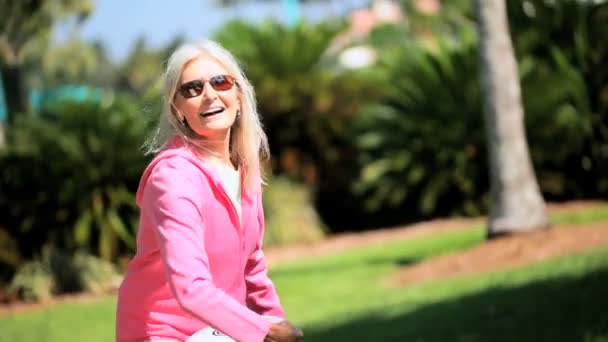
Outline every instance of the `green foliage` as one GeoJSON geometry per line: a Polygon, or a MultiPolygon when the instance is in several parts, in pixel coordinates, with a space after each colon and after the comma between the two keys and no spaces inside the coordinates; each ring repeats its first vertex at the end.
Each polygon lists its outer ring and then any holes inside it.
{"type": "Polygon", "coordinates": [[[6,264],[15,267],[20,263],[21,259],[19,251],[17,242],[4,228],[0,227],[0,263],[6,264]]]}
{"type": "MultiPolygon", "coordinates": [[[[355,133],[360,166],[359,176],[353,187],[364,201],[367,210],[380,213],[401,212],[401,218],[438,215],[447,213],[474,214],[483,213],[487,207],[488,188],[484,130],[479,89],[477,40],[465,29],[459,38],[437,38],[432,48],[409,39],[383,51],[379,66],[387,77],[386,94],[380,102],[365,107],[357,121],[355,133]]],[[[527,132],[532,158],[542,191],[547,199],[606,196],[608,164],[608,124],[608,115],[602,95],[607,89],[605,68],[598,58],[605,60],[607,44],[593,44],[607,34],[605,25],[598,24],[608,15],[606,4],[567,1],[551,3],[538,1],[535,19],[513,15],[514,39],[518,54],[527,132]]]]}
{"type": "Polygon", "coordinates": [[[268,136],[273,158],[272,169],[274,173],[312,184],[315,205],[323,219],[329,226],[348,225],[348,219],[338,207],[343,205],[346,210],[358,206],[347,190],[355,176],[355,147],[350,143],[352,122],[361,105],[378,98],[381,93],[379,75],[372,69],[346,70],[339,65],[336,47],[340,34],[345,28],[342,22],[326,22],[312,25],[303,21],[294,27],[286,27],[270,20],[256,26],[241,22],[231,22],[217,32],[216,38],[240,60],[255,88],[263,123],[268,136]]]}
{"type": "Polygon", "coordinates": [[[90,43],[73,36],[71,39],[59,44],[54,44],[45,49],[44,53],[39,60],[32,60],[24,66],[28,83],[33,89],[41,91],[50,91],[68,85],[83,85],[108,88],[115,83],[117,70],[107,55],[103,46],[99,43],[90,43]],[[71,63],[65,63],[67,59],[71,63]]]}
{"type": "Polygon", "coordinates": [[[545,188],[554,196],[561,198],[608,195],[608,96],[608,74],[606,64],[608,57],[608,45],[604,39],[608,34],[608,1],[581,1],[569,0],[553,2],[534,0],[523,2],[518,1],[508,2],[512,33],[519,59],[524,81],[533,84],[524,91],[534,95],[524,97],[526,107],[531,109],[546,106],[541,110],[550,110],[555,116],[550,125],[547,121],[530,124],[539,127],[547,127],[530,136],[532,151],[538,165],[550,165],[550,170],[539,170],[541,182],[545,179],[545,188]],[[570,148],[553,148],[550,154],[539,150],[538,146],[545,147],[547,142],[558,136],[560,141],[567,141],[570,148]]]}
{"type": "Polygon", "coordinates": [[[52,29],[55,22],[63,19],[74,18],[78,24],[83,21],[92,10],[92,2],[88,0],[49,0],[43,1],[29,0],[25,1],[9,0],[0,0],[0,7],[4,13],[0,17],[0,71],[4,80],[4,88],[9,124],[13,123],[15,116],[30,112],[29,99],[23,66],[26,62],[38,63],[44,54],[51,37],[52,29]]]}
{"type": "Polygon", "coordinates": [[[434,1],[419,1],[401,0],[401,5],[407,16],[407,23],[412,36],[417,39],[427,40],[431,40],[435,37],[458,36],[464,31],[469,31],[473,29],[475,21],[472,2],[467,0],[436,1],[439,5],[436,13],[427,13],[421,10],[420,4],[427,3],[434,1]]]}
{"type": "Polygon", "coordinates": [[[408,204],[409,211],[415,211],[425,216],[441,213],[447,210],[467,214],[480,214],[487,204],[483,196],[487,188],[485,142],[477,64],[476,43],[472,36],[465,36],[458,44],[451,44],[441,40],[436,50],[430,50],[411,44],[384,56],[379,67],[387,74],[386,95],[382,102],[367,106],[361,113],[355,125],[355,139],[359,148],[360,176],[352,189],[365,199],[366,208],[370,211],[400,207],[408,204]]]}
{"type": "Polygon", "coordinates": [[[118,254],[133,247],[137,216],[137,210],[133,194],[136,188],[139,177],[147,161],[139,150],[144,138],[147,123],[140,117],[140,110],[131,102],[120,98],[110,105],[81,103],[59,103],[43,112],[38,117],[20,118],[8,133],[6,147],[0,155],[0,211],[7,213],[0,218],[0,224],[4,226],[11,237],[18,241],[21,256],[31,258],[39,253],[43,245],[55,245],[69,252],[82,248],[90,249],[107,260],[113,260],[118,254]]]}
{"type": "Polygon", "coordinates": [[[58,0],[37,1],[1,0],[0,5],[5,15],[0,16],[0,63],[5,64],[19,64],[32,55],[38,55],[50,37],[53,23],[58,20],[74,17],[79,21],[84,20],[92,10],[92,2],[88,0],[58,0]]]}
{"type": "Polygon", "coordinates": [[[42,257],[25,263],[19,267],[8,288],[9,297],[15,297],[28,302],[42,302],[48,300],[54,295],[66,293],[85,292],[96,294],[103,294],[115,288],[120,276],[114,266],[110,263],[87,253],[79,252],[71,256],[51,248],[47,248],[42,252],[42,257]]]}
{"type": "Polygon", "coordinates": [[[312,204],[312,200],[309,188],[305,185],[297,183],[283,177],[276,177],[271,179],[264,192],[265,222],[266,229],[264,243],[265,247],[274,246],[280,246],[294,244],[312,243],[323,239],[325,234],[323,225],[318,216],[312,204]]]}
{"type": "Polygon", "coordinates": [[[415,37],[409,28],[401,24],[383,24],[374,28],[370,33],[368,39],[370,44],[377,49],[388,49],[395,48],[396,42],[400,42],[396,46],[401,46],[407,42],[411,42],[415,40],[415,37]]]}
{"type": "Polygon", "coordinates": [[[121,277],[116,268],[112,263],[87,253],[77,252],[72,259],[72,263],[76,270],[78,276],[80,287],[76,290],[96,294],[102,294],[115,289],[121,278],[121,277]]]}
{"type": "Polygon", "coordinates": [[[145,94],[154,88],[160,86],[160,77],[163,71],[163,65],[175,48],[183,42],[183,38],[178,36],[166,46],[161,48],[155,49],[150,48],[145,39],[141,38],[136,41],[129,55],[123,64],[117,67],[118,71],[118,76],[114,85],[117,90],[128,92],[137,96],[145,94]]]}
{"type": "Polygon", "coordinates": [[[303,22],[293,27],[286,27],[270,20],[258,26],[241,22],[230,22],[216,34],[216,38],[244,64],[247,74],[255,87],[260,110],[273,152],[278,161],[274,166],[274,170],[303,178],[306,165],[312,165],[320,169],[319,174],[327,171],[341,158],[340,146],[344,146],[348,136],[347,125],[363,100],[372,98],[377,92],[373,83],[368,82],[374,77],[365,72],[351,72],[337,67],[337,57],[329,51],[331,44],[345,26],[339,22],[327,22],[313,25],[303,22]],[[295,151],[292,164],[286,161],[288,151],[295,151]]]}
{"type": "Polygon", "coordinates": [[[596,187],[599,177],[598,170],[590,168],[585,161],[600,161],[600,158],[592,158],[590,149],[598,148],[604,145],[602,141],[593,137],[592,130],[593,125],[591,108],[588,99],[591,91],[581,77],[580,71],[565,60],[562,51],[555,49],[553,53],[554,62],[539,60],[529,56],[523,59],[520,65],[524,106],[526,111],[525,121],[528,128],[529,147],[541,188],[548,197],[558,199],[599,195],[601,189],[596,187]]]}
{"type": "Polygon", "coordinates": [[[14,293],[21,299],[27,302],[40,302],[49,300],[52,297],[55,284],[51,270],[48,264],[40,261],[30,261],[21,266],[14,277],[8,289],[9,293],[14,293]]]}

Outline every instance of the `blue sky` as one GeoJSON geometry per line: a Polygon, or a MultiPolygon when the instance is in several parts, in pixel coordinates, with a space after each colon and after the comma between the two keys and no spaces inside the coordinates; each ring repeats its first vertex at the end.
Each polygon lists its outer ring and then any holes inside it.
{"type": "MultiPolygon", "coordinates": [[[[100,40],[104,43],[111,57],[116,60],[121,60],[128,54],[133,43],[138,37],[143,36],[151,47],[161,47],[180,33],[188,39],[192,40],[210,35],[225,22],[237,18],[256,22],[268,17],[273,17],[285,22],[286,18],[285,8],[281,0],[259,2],[255,1],[231,8],[220,8],[211,0],[95,0],[92,14],[83,25],[80,32],[81,38],[89,41],[100,40]]],[[[300,15],[308,20],[317,21],[328,17],[343,16],[352,10],[365,6],[369,0],[330,0],[301,6],[300,15]]],[[[56,27],[56,41],[62,41],[67,35],[69,24],[63,24],[56,27]]]]}

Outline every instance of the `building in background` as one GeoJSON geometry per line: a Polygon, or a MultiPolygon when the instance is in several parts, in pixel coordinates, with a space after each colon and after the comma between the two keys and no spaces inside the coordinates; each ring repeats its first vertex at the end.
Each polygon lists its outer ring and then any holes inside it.
{"type": "MultiPolygon", "coordinates": [[[[349,16],[349,26],[347,30],[338,36],[332,47],[333,52],[339,54],[339,62],[343,67],[350,68],[359,68],[368,66],[374,64],[377,58],[377,53],[374,48],[365,43],[365,40],[376,27],[387,24],[397,24],[401,23],[407,25],[408,18],[407,14],[397,0],[374,0],[368,8],[358,9],[351,12],[349,16]]],[[[421,14],[430,16],[438,14],[441,9],[441,4],[440,0],[412,0],[412,6],[413,10],[421,14]]]]}
{"type": "Polygon", "coordinates": [[[404,15],[400,5],[395,0],[374,0],[369,8],[360,9],[352,11],[349,17],[349,25],[348,29],[337,37],[331,50],[339,51],[339,62],[343,67],[350,68],[359,68],[368,66],[374,64],[377,58],[377,53],[374,48],[367,44],[363,43],[373,29],[380,25],[387,24],[395,24],[404,21],[404,15]]]}

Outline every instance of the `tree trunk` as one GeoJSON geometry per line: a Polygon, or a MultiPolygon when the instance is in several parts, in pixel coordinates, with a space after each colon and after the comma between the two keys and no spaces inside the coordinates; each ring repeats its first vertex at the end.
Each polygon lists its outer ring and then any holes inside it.
{"type": "Polygon", "coordinates": [[[2,150],[4,148],[5,144],[5,124],[0,119],[0,150],[2,150]]]}
{"type": "Polygon", "coordinates": [[[5,99],[7,107],[7,121],[8,125],[12,124],[16,116],[20,114],[24,114],[29,112],[29,104],[28,93],[25,84],[23,70],[21,66],[17,64],[13,64],[5,65],[3,64],[0,69],[2,77],[5,99]]]}
{"type": "Polygon", "coordinates": [[[484,95],[484,111],[489,157],[492,204],[488,229],[488,237],[540,229],[548,227],[548,220],[543,199],[535,176],[529,154],[525,132],[518,72],[508,27],[505,0],[476,0],[476,5],[480,35],[481,73],[484,95]]]}

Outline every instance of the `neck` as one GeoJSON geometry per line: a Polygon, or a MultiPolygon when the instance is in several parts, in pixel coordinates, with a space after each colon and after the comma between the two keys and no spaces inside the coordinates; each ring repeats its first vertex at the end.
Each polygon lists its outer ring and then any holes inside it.
{"type": "Polygon", "coordinates": [[[212,157],[217,159],[221,162],[232,167],[234,167],[233,163],[231,159],[230,150],[230,131],[228,131],[227,134],[213,138],[214,139],[208,138],[204,139],[204,145],[200,148],[203,155],[212,157]]]}

